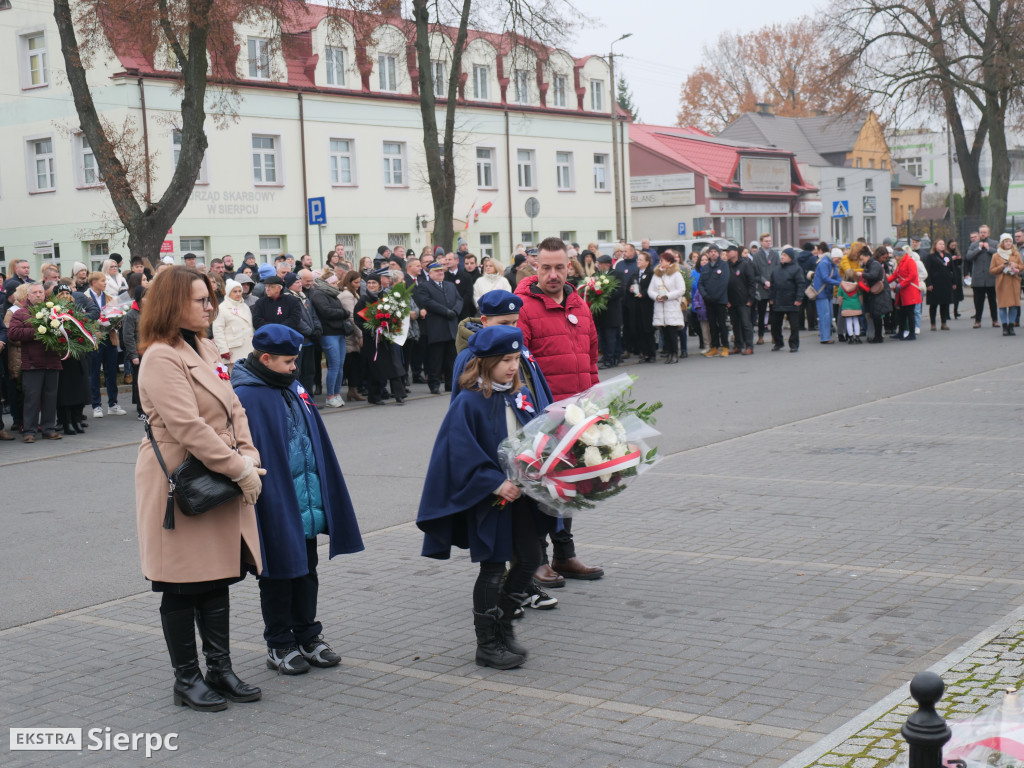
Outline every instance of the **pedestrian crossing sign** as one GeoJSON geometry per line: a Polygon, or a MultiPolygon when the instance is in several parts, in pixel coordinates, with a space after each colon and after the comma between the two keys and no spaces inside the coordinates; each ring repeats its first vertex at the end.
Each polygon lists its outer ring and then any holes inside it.
{"type": "Polygon", "coordinates": [[[850,216],[849,211],[849,201],[833,201],[833,209],[832,218],[845,218],[850,216]]]}

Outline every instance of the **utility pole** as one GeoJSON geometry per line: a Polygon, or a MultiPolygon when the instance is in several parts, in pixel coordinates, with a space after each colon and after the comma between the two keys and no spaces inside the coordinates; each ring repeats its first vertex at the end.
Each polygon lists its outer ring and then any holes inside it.
{"type": "Polygon", "coordinates": [[[610,116],[612,151],[613,181],[613,188],[615,211],[615,240],[621,240],[623,229],[623,214],[620,196],[620,180],[618,156],[618,137],[616,128],[617,120],[617,108],[616,87],[613,50],[616,43],[632,36],[632,33],[626,33],[611,43],[609,55],[610,79],[610,116]]]}

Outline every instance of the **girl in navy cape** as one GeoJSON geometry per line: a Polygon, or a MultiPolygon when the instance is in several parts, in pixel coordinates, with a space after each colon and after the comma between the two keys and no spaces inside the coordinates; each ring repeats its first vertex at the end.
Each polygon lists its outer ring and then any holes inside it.
{"type": "Polygon", "coordinates": [[[447,560],[453,546],[469,549],[471,558],[480,568],[473,592],[474,623],[477,639],[476,664],[505,670],[522,665],[528,652],[516,642],[512,628],[513,613],[527,600],[533,575],[540,563],[538,533],[545,519],[533,501],[521,495],[520,489],[507,479],[498,459],[498,447],[510,432],[538,415],[518,372],[523,344],[522,331],[512,326],[488,326],[476,332],[468,342],[473,354],[458,382],[462,390],[452,403],[434,444],[416,523],[425,534],[422,555],[447,560]],[[512,564],[503,583],[502,578],[508,561],[512,564]]]}

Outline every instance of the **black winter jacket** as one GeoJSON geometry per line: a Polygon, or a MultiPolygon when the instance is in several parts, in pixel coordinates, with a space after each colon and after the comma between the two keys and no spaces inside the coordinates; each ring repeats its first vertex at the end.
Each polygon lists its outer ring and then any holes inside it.
{"type": "Polygon", "coordinates": [[[773,311],[792,311],[798,309],[795,302],[803,302],[806,298],[804,291],[807,284],[803,269],[798,263],[791,261],[786,265],[780,262],[773,270],[770,281],[771,285],[769,291],[773,311]]]}
{"type": "Polygon", "coordinates": [[[724,305],[728,303],[729,263],[721,258],[716,261],[708,263],[701,271],[701,276],[698,284],[698,288],[704,299],[706,304],[719,304],[724,305]]]}

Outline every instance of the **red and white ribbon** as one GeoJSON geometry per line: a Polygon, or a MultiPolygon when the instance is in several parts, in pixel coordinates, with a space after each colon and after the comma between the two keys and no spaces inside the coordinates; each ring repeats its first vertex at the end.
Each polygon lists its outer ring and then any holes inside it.
{"type": "Polygon", "coordinates": [[[50,312],[50,320],[58,320],[61,324],[57,329],[63,337],[68,347],[61,360],[66,360],[70,355],[70,339],[64,324],[65,321],[72,323],[88,341],[92,343],[94,349],[98,349],[98,345],[94,337],[85,328],[72,314],[59,312],[57,307],[53,307],[50,312]]]}

